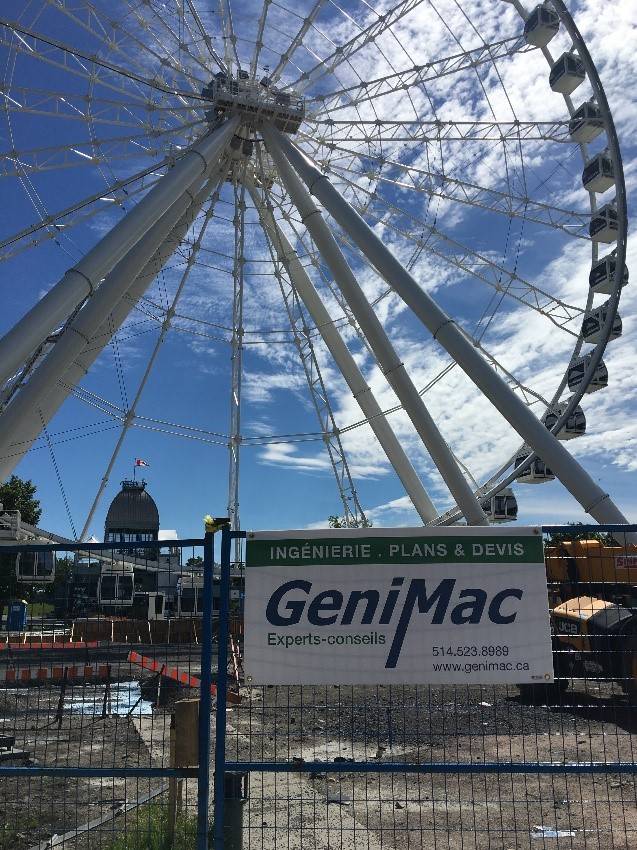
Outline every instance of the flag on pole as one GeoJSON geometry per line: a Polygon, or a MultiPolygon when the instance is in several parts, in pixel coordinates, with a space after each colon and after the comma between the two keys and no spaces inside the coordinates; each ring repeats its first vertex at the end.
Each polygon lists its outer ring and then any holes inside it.
{"type": "Polygon", "coordinates": [[[138,467],[149,467],[149,463],[142,459],[136,458],[135,461],[135,466],[138,467]]]}

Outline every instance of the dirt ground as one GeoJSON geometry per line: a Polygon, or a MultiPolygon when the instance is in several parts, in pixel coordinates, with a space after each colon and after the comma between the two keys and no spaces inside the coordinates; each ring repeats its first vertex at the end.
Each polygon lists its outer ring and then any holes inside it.
{"type": "MultiPolygon", "coordinates": [[[[385,763],[582,762],[636,762],[637,714],[613,686],[589,682],[566,695],[560,707],[523,705],[514,687],[382,688],[246,688],[242,705],[227,712],[227,758],[233,760],[298,761],[298,774],[253,773],[250,778],[250,799],[244,810],[244,849],[249,850],[339,850],[419,848],[438,850],[566,850],[637,850],[637,804],[635,774],[570,775],[450,773],[358,773],[346,770],[348,763],[369,760],[380,766],[385,763]],[[301,772],[303,761],[323,761],[327,770],[316,775],[301,772]],[[345,769],[341,774],[328,771],[337,763],[345,769]]],[[[133,707],[139,691],[136,685],[126,685],[114,698],[115,714],[102,718],[104,686],[76,687],[65,696],[61,726],[56,718],[60,694],[59,686],[0,690],[0,735],[14,735],[16,746],[28,751],[29,764],[59,766],[168,766],[170,704],[155,709],[143,700],[133,707]]],[[[123,815],[122,809],[150,796],[166,801],[164,785],[156,780],[0,779],[0,850],[43,850],[48,847],[106,848],[139,816],[134,809],[123,815]],[[74,838],[67,833],[91,821],[95,828],[74,838]]],[[[184,786],[185,809],[194,812],[197,784],[190,779],[184,786]]]]}

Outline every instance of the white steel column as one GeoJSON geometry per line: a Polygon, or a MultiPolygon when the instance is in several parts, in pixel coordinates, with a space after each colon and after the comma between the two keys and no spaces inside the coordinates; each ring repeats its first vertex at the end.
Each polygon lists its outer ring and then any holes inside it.
{"type": "MultiPolygon", "coordinates": [[[[130,426],[134,420],[138,404],[140,400],[158,355],[162,347],[174,316],[178,303],[196,260],[205,233],[219,196],[219,187],[211,198],[211,204],[206,212],[204,221],[195,242],[192,246],[186,266],[182,274],[176,291],[174,295],[152,352],[134,397],[128,408],[119,437],[112,453],[79,537],[79,541],[84,541],[88,534],[93,517],[109,480],[113,467],[130,426]]],[[[223,181],[227,172],[223,168],[221,179],[223,181]]]]}
{"type": "MultiPolygon", "coordinates": [[[[236,176],[233,183],[234,206],[233,297],[231,350],[231,385],[230,408],[229,459],[228,495],[228,514],[232,531],[240,530],[239,501],[239,490],[241,435],[241,396],[243,372],[242,367],[244,325],[243,327],[245,221],[245,188],[243,184],[239,185],[236,176]]],[[[239,537],[235,541],[235,562],[241,561],[241,541],[239,537]]],[[[235,166],[242,176],[245,172],[246,165],[243,161],[240,166],[235,166]]]]}
{"type": "Polygon", "coordinates": [[[183,239],[201,207],[212,190],[209,182],[197,195],[194,202],[183,215],[167,238],[163,240],[158,250],[138,276],[130,282],[129,289],[116,305],[111,314],[106,316],[81,353],[73,359],[65,372],[54,376],[50,391],[43,400],[40,409],[31,406],[20,433],[14,435],[12,444],[8,444],[0,453],[0,481],[9,475],[27,452],[42,430],[42,421],[49,422],[75,387],[82,379],[115,333],[119,329],[162,267],[172,255],[183,239]]]}
{"type": "Polygon", "coordinates": [[[112,311],[127,291],[132,281],[138,276],[194,200],[191,192],[187,189],[174,204],[131,249],[107,276],[97,291],[78,313],[40,365],[32,374],[29,380],[0,415],[0,457],[6,452],[10,444],[18,441],[32,410],[41,408],[45,397],[54,390],[57,380],[88,345],[91,338],[104,320],[112,311]]]}
{"type": "Polygon", "coordinates": [[[321,298],[287,238],[275,221],[271,206],[262,201],[254,184],[250,179],[245,179],[247,187],[264,229],[271,239],[280,261],[284,266],[299,296],[303,302],[360,408],[419,515],[425,524],[433,521],[438,517],[438,512],[385,417],[382,410],[330,316],[321,298]]]}
{"type": "Polygon", "coordinates": [[[49,291],[0,341],[0,384],[10,379],[42,341],[65,321],[79,304],[98,289],[101,280],[126,254],[175,202],[196,179],[202,177],[211,164],[217,161],[239,123],[236,117],[226,122],[189,149],[143,198],[72,268],[49,291]]]}
{"type": "Polygon", "coordinates": [[[284,183],[308,230],[311,234],[323,258],[328,264],[336,281],[367,339],[384,374],[399,399],[450,491],[470,525],[487,525],[487,520],[467,481],[455,461],[451,452],[394,349],[373,309],[369,303],[339,248],[331,232],[304,186],[286,158],[278,142],[280,134],[270,124],[262,128],[263,137],[284,183]]]}
{"type": "Polygon", "coordinates": [[[419,285],[411,275],[390,252],[382,241],[341,195],[328,178],[299,150],[285,137],[274,128],[268,127],[267,136],[276,151],[283,150],[309,188],[379,272],[480,390],[494,405],[539,457],[544,461],[587,512],[600,523],[626,523],[627,519],[607,494],[596,483],[555,437],[489,365],[454,322],[419,285]]]}

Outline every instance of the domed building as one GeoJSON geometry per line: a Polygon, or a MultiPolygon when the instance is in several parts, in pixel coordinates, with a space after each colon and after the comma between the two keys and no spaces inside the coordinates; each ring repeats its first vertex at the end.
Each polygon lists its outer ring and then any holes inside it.
{"type": "MultiPolygon", "coordinates": [[[[163,594],[168,609],[175,609],[179,580],[183,572],[180,561],[180,550],[163,542],[177,539],[177,531],[168,529],[160,530],[160,517],[156,503],[146,488],[146,481],[124,480],[121,484],[121,489],[114,497],[107,511],[104,530],[104,543],[112,545],[115,563],[124,562],[134,565],[132,576],[132,586],[126,593],[145,594],[163,594]],[[149,543],[148,548],[118,549],[117,544],[127,542],[149,543]]],[[[99,587],[100,577],[107,567],[87,557],[76,560],[73,570],[75,610],[93,610],[98,602],[99,587]]],[[[122,599],[113,580],[113,599],[117,599],[119,605],[122,599]]]]}
{"type": "Polygon", "coordinates": [[[146,489],[146,481],[124,480],[122,484],[122,489],[115,497],[111,503],[106,516],[104,538],[105,542],[156,542],[159,538],[159,513],[155,502],[146,489]]]}

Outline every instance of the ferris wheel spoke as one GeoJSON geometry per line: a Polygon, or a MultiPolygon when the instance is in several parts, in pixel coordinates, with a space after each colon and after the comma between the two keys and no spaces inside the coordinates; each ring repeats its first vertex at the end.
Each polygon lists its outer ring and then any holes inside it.
{"type": "Polygon", "coordinates": [[[194,91],[199,92],[203,83],[208,82],[184,65],[183,54],[198,65],[200,70],[208,73],[205,64],[199,60],[197,56],[191,52],[188,45],[174,32],[163,18],[155,6],[149,4],[146,8],[167,32],[174,43],[170,45],[165,44],[149,24],[148,20],[133,7],[131,13],[139,25],[142,32],[149,34],[152,38],[160,52],[151,48],[149,44],[118,24],[118,28],[126,38],[156,59],[160,67],[169,69],[175,73],[176,78],[183,77],[194,91]],[[175,56],[179,58],[175,62],[175,56]]]}
{"type": "Polygon", "coordinates": [[[219,15],[224,42],[224,65],[229,71],[234,60],[236,63],[237,67],[242,68],[237,49],[237,36],[234,30],[234,25],[230,0],[217,0],[219,15]]]}
{"type": "MultiPolygon", "coordinates": [[[[191,77],[183,68],[173,62],[174,51],[161,44],[164,54],[163,56],[152,50],[149,45],[125,28],[120,19],[110,19],[106,27],[102,22],[99,11],[92,3],[80,8],[70,8],[66,0],[57,0],[55,9],[100,42],[105,50],[112,50],[123,56],[128,64],[137,69],[144,71],[144,65],[142,61],[136,61],[136,53],[130,50],[130,45],[119,43],[123,41],[131,42],[139,47],[142,56],[148,53],[158,60],[160,67],[169,67],[180,76],[191,77]],[[121,33],[122,38],[118,41],[114,33],[121,33]],[[84,19],[81,14],[83,10],[86,14],[84,19]],[[96,25],[99,26],[99,32],[96,31],[96,25]]],[[[140,25],[141,29],[156,38],[146,21],[132,6],[130,11],[140,25]]],[[[148,9],[154,10],[149,4],[148,9]]]]}
{"type": "Polygon", "coordinates": [[[263,38],[265,30],[268,13],[273,0],[263,0],[257,26],[257,31],[254,49],[250,64],[250,76],[256,78],[261,51],[263,47],[263,38]]]}
{"type": "Polygon", "coordinates": [[[268,246],[275,275],[286,311],[313,405],[318,419],[321,432],[326,435],[325,444],[348,526],[365,526],[367,521],[354,484],[346,454],[341,440],[328,393],[308,330],[308,325],[298,291],[298,280],[294,281],[289,264],[285,261],[280,234],[275,228],[274,219],[264,218],[264,212],[252,183],[247,185],[259,214],[263,232],[268,246]]]}
{"type": "Polygon", "coordinates": [[[327,118],[315,121],[319,128],[325,127],[324,134],[304,135],[317,143],[328,146],[332,143],[349,143],[353,144],[383,142],[415,143],[420,144],[430,142],[483,142],[532,141],[571,142],[565,121],[477,121],[425,120],[416,119],[408,120],[383,119],[350,121],[327,118]],[[365,127],[371,128],[366,132],[365,127]]]}
{"type": "Polygon", "coordinates": [[[22,174],[30,175],[51,171],[65,170],[71,168],[85,168],[88,164],[93,165],[122,163],[132,159],[139,159],[141,155],[155,158],[164,151],[159,138],[176,134],[177,129],[159,132],[149,140],[148,134],[110,139],[103,139],[77,142],[72,144],[28,150],[0,152],[0,179],[18,176],[22,174]],[[158,147],[150,147],[153,142],[158,147]]]}
{"type": "Polygon", "coordinates": [[[272,71],[271,78],[273,82],[277,82],[280,78],[289,61],[302,43],[309,30],[313,25],[316,18],[324,4],[325,0],[314,0],[314,3],[308,14],[304,18],[301,26],[293,37],[289,44],[281,55],[279,61],[272,71]]]}
{"type": "MultiPolygon", "coordinates": [[[[80,50],[55,39],[30,30],[15,22],[0,17],[0,25],[17,36],[22,36],[20,45],[4,40],[0,40],[0,45],[4,45],[15,51],[23,53],[74,75],[87,79],[91,77],[91,72],[82,62],[87,62],[114,74],[116,78],[126,78],[148,87],[171,95],[194,96],[192,91],[182,90],[163,84],[155,78],[149,78],[80,50]],[[62,56],[58,61],[50,57],[51,51],[55,55],[61,52],[62,56]],[[25,37],[29,38],[32,43],[28,43],[25,37]],[[44,46],[49,48],[48,52],[44,50],[44,46]]],[[[130,98],[143,101],[143,97],[134,95],[129,91],[100,78],[100,85],[123,94],[130,98]]]]}
{"type": "Polygon", "coordinates": [[[437,81],[442,77],[472,69],[481,64],[492,63],[494,59],[512,55],[530,50],[526,42],[517,35],[483,46],[458,53],[401,71],[328,92],[314,95],[314,100],[322,104],[322,108],[310,112],[310,117],[315,119],[325,114],[331,115],[346,108],[348,104],[340,100],[346,95],[353,98],[360,104],[397,94],[424,83],[437,81]]]}
{"type": "Polygon", "coordinates": [[[374,12],[376,19],[342,45],[337,47],[331,54],[323,58],[308,71],[303,72],[300,77],[290,83],[287,87],[304,91],[311,85],[331,73],[341,64],[363,48],[374,41],[384,30],[389,28],[411,12],[421,4],[424,0],[402,0],[383,15],[374,12]]]}
{"type": "Polygon", "coordinates": [[[208,52],[218,66],[220,70],[226,70],[222,59],[217,52],[212,44],[212,40],[204,25],[192,0],[186,0],[187,7],[199,32],[208,52]]]}
{"type": "MultiPolygon", "coordinates": [[[[113,118],[112,114],[104,118],[93,116],[88,112],[83,112],[70,106],[64,97],[59,95],[54,97],[44,99],[40,97],[28,98],[24,101],[19,101],[5,93],[2,110],[7,114],[20,115],[39,115],[50,119],[86,123],[90,121],[93,124],[102,126],[127,127],[133,130],[145,129],[149,133],[155,132],[156,127],[149,123],[145,123],[142,117],[135,121],[113,118]]],[[[123,108],[122,113],[130,119],[130,110],[123,108]]]]}
{"type": "Polygon", "coordinates": [[[66,218],[96,202],[101,202],[105,205],[94,213],[88,213],[91,215],[110,210],[112,204],[117,202],[120,206],[125,202],[138,193],[145,192],[155,184],[159,177],[156,172],[170,164],[173,160],[173,156],[169,155],[159,162],[147,167],[127,178],[116,181],[111,185],[92,194],[69,206],[48,215],[43,220],[24,228],[0,241],[0,250],[32,235],[44,228],[59,228],[71,225],[68,222],[61,223],[61,219],[66,218]],[[144,182],[134,190],[130,191],[126,188],[150,176],[155,176],[156,180],[151,180],[144,182]]]}
{"type": "MultiPolygon", "coordinates": [[[[447,235],[436,226],[429,225],[377,195],[375,199],[388,209],[384,215],[372,213],[368,207],[364,208],[354,202],[353,208],[377,225],[381,224],[393,231],[404,240],[415,244],[421,249],[454,266],[463,272],[482,281],[492,288],[521,303],[548,318],[562,330],[572,335],[579,336],[566,325],[582,316],[582,310],[566,303],[521,278],[518,274],[497,263],[489,257],[476,251],[447,235]],[[395,216],[407,220],[402,227],[394,221],[395,216]]],[[[365,192],[359,185],[356,189],[365,192]]]]}
{"type": "Polygon", "coordinates": [[[520,218],[554,228],[563,230],[571,236],[588,239],[588,225],[590,221],[590,213],[579,212],[565,209],[507,192],[486,187],[438,172],[430,171],[391,159],[387,159],[382,162],[389,167],[405,173],[409,177],[416,176],[419,180],[413,179],[409,182],[387,177],[376,171],[361,172],[357,169],[339,165],[338,160],[331,160],[330,169],[342,177],[346,174],[353,174],[357,176],[367,176],[380,183],[401,190],[421,192],[431,196],[515,218],[520,218]]]}

